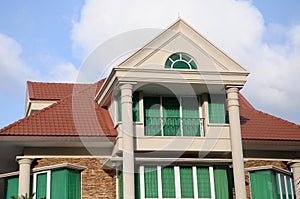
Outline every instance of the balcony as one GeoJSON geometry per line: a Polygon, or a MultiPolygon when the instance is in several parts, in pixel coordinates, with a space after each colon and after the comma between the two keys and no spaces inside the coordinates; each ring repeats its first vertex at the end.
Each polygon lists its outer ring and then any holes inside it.
{"type": "Polygon", "coordinates": [[[145,124],[144,128],[145,136],[192,136],[201,137],[205,136],[204,127],[204,118],[193,118],[183,117],[185,118],[179,117],[145,117],[145,124]]]}

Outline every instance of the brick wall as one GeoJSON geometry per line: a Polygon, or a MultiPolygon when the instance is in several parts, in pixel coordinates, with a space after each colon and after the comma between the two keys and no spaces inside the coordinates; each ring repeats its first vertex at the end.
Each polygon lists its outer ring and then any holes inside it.
{"type": "MultiPolygon", "coordinates": [[[[287,170],[289,170],[288,167],[287,163],[285,163],[281,161],[274,161],[256,160],[253,160],[245,162],[244,167],[246,168],[262,166],[268,166],[270,165],[287,170]]],[[[250,190],[250,180],[249,173],[247,172],[245,172],[246,189],[247,195],[247,199],[251,199],[250,190]]]]}
{"type": "Polygon", "coordinates": [[[86,158],[42,158],[44,159],[39,159],[34,162],[34,168],[42,167],[52,165],[65,163],[69,163],[87,167],[82,173],[82,199],[112,199],[116,198],[116,175],[114,170],[108,171],[104,171],[101,167],[105,160],[106,159],[86,158]]]}

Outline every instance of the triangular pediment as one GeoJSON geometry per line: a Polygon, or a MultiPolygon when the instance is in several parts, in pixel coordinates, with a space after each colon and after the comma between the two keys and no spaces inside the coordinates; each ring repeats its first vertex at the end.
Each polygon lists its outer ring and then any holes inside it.
{"type": "Polygon", "coordinates": [[[249,72],[224,53],[210,42],[198,32],[181,19],[178,19],[175,23],[156,37],[146,45],[116,67],[119,68],[139,68],[160,70],[164,68],[165,63],[169,56],[174,53],[181,52],[190,55],[196,62],[198,67],[198,71],[223,72],[230,72],[247,73],[249,72]]]}

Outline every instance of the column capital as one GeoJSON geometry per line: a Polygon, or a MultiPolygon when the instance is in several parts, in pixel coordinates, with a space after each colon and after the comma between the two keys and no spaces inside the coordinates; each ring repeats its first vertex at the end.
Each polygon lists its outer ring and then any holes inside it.
{"type": "Polygon", "coordinates": [[[240,89],[240,87],[234,86],[228,86],[230,85],[226,86],[226,91],[227,95],[229,93],[238,93],[240,89]]]}
{"type": "Polygon", "coordinates": [[[33,159],[27,158],[18,158],[17,161],[19,164],[29,164],[30,165],[33,161],[33,159]]]}
{"type": "Polygon", "coordinates": [[[135,84],[138,84],[135,82],[126,82],[122,81],[118,83],[119,88],[122,89],[132,89],[135,84]]]}

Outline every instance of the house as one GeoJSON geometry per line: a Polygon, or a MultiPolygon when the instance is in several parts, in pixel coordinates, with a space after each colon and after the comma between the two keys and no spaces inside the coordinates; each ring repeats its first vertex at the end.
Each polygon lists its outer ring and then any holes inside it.
{"type": "Polygon", "coordinates": [[[300,126],[257,110],[239,92],[245,85],[249,72],[225,54],[184,21],[179,18],[177,21],[139,50],[113,68],[107,78],[91,84],[78,84],[27,82],[26,109],[24,118],[0,130],[0,148],[1,153],[0,176],[1,198],[7,199],[14,195],[21,195],[27,193],[35,193],[34,198],[59,199],[141,198],[161,198],[260,199],[295,199],[300,197],[299,189],[300,167],[300,126]]]}

